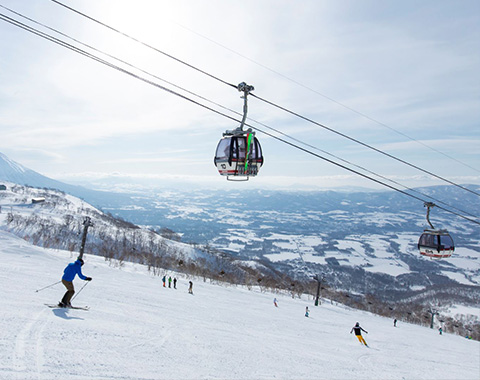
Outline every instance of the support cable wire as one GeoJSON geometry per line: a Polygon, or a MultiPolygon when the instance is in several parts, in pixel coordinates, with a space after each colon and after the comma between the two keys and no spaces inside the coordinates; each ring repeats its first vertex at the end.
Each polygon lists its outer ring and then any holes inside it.
{"type": "MultiPolygon", "coordinates": [[[[376,183],[384,186],[420,201],[424,201],[419,197],[414,195],[378,180],[367,175],[359,172],[344,165],[338,163],[304,148],[293,143],[285,140],[279,137],[246,123],[245,125],[250,127],[271,137],[286,144],[296,148],[307,153],[344,169],[376,183]]],[[[436,207],[442,210],[451,213],[476,224],[480,225],[479,221],[472,219],[441,206],[436,207]]]]}
{"type": "MultiPolygon", "coordinates": [[[[223,106],[204,97],[186,89],[144,70],[121,59],[82,42],[56,29],[35,20],[13,10],[0,4],[0,7],[9,11],[27,20],[56,33],[92,50],[104,55],[143,73],[177,88],[201,99],[238,115],[242,117],[242,114],[236,111],[223,106]]],[[[371,174],[402,187],[409,191],[414,192],[420,195],[426,196],[435,201],[450,207],[462,213],[475,217],[476,216],[466,211],[459,209],[436,198],[406,186],[398,182],[358,165],[312,145],[304,142],[286,134],[283,132],[253,119],[248,119],[303,145],[319,151],[345,163],[351,165],[371,174]]]]}
{"type": "Polygon", "coordinates": [[[176,88],[210,103],[234,113],[241,115],[239,112],[235,111],[210,100],[183,87],[179,86],[174,83],[169,81],[149,72],[138,67],[128,62],[103,51],[96,48],[91,45],[82,42],[58,30],[17,12],[7,7],[0,4],[0,8],[5,9],[16,15],[56,33],[66,38],[103,55],[115,60],[136,70],[152,77],[176,88]]]}
{"type": "MultiPolygon", "coordinates": [[[[29,26],[0,13],[0,19],[59,45],[69,49],[116,70],[154,86],[217,114],[225,117],[238,123],[241,121],[219,111],[196,101],[188,97],[168,88],[113,64],[68,43],[29,26]]],[[[286,140],[272,134],[250,124],[245,123],[245,125],[277,140],[330,163],[379,184],[425,203],[425,200],[381,181],[324,157],[309,150],[286,140]]],[[[453,211],[441,206],[436,207],[440,209],[469,221],[480,225],[480,222],[453,211]]]]}
{"type": "Polygon", "coordinates": [[[302,119],[313,124],[325,129],[338,135],[377,152],[388,157],[432,176],[464,190],[474,194],[480,197],[480,193],[470,189],[464,187],[456,183],[422,168],[381,150],[363,142],[359,140],[349,136],[325,125],[315,121],[311,119],[277,104],[267,100],[254,94],[250,95],[266,103],[284,111],[302,119]]]}
{"type": "Polygon", "coordinates": [[[202,104],[179,93],[166,87],[138,75],[121,67],[116,65],[77,47],[50,35],[32,27],[22,23],[5,15],[0,12],[0,19],[43,38],[80,54],[84,56],[130,76],[154,86],[191,102],[211,111],[238,122],[241,122],[234,118],[212,108],[202,104]]]}
{"type": "MultiPolygon", "coordinates": [[[[0,4],[0,7],[45,28],[61,35],[86,47],[124,64],[146,74],[188,93],[222,108],[241,116],[240,113],[212,101],[204,97],[157,76],[157,75],[150,73],[135,66],[123,60],[102,51],[90,45],[84,43],[56,29],[50,27],[42,23],[32,19],[0,4]]],[[[332,154],[326,151],[301,141],[280,131],[252,119],[249,119],[292,140],[319,151],[367,172],[385,180],[389,181],[408,190],[428,197],[434,200],[438,203],[442,203],[463,213],[475,217],[473,214],[459,209],[431,196],[418,191],[403,185],[398,182],[376,173],[332,154]]]]}
{"type": "MultiPolygon", "coordinates": [[[[389,126],[370,117],[369,116],[339,102],[309,87],[278,72],[248,58],[220,44],[217,44],[264,68],[290,81],[315,93],[371,121],[387,128],[399,134],[426,147],[474,170],[480,172],[479,170],[455,158],[405,134],[389,126]]],[[[105,27],[130,39],[170,58],[223,83],[236,88],[236,86],[225,81],[169,54],[129,35],[94,18],[69,6],[68,6],[57,0],[50,0],[53,2],[92,21],[105,27]]],[[[480,196],[480,194],[459,185],[427,171],[422,170],[415,165],[411,164],[392,155],[387,154],[368,145],[342,134],[342,136],[367,147],[373,149],[401,162],[451,184],[480,196]]],[[[295,113],[289,112],[294,115],[299,116],[295,113]]],[[[273,103],[267,102],[268,103],[275,106],[273,103]]],[[[266,101],[260,98],[258,99],[266,101]]]]}
{"type": "Polygon", "coordinates": [[[322,93],[296,80],[285,75],[280,72],[265,65],[214,40],[194,30],[174,21],[170,20],[178,26],[218,46],[235,54],[240,57],[253,63],[285,79],[332,102],[350,111],[392,131],[431,150],[467,167],[477,172],[480,172],[480,170],[431,146],[404,133],[357,110],[322,93]]]}
{"type": "Polygon", "coordinates": [[[468,212],[451,205],[430,195],[426,194],[414,189],[404,185],[398,182],[383,175],[377,173],[359,165],[319,148],[308,143],[302,141],[279,130],[257,121],[250,119],[248,119],[265,127],[294,141],[308,147],[321,152],[330,156],[340,161],[348,164],[352,166],[390,182],[402,187],[407,190],[420,195],[425,196],[439,203],[443,204],[464,214],[469,215],[475,218],[479,218],[477,216],[468,212]]]}

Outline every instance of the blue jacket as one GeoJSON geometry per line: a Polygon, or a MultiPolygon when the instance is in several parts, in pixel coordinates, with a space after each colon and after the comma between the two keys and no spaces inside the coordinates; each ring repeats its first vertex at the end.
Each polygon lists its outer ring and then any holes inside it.
{"type": "Polygon", "coordinates": [[[62,278],[62,280],[72,282],[76,275],[78,274],[78,275],[82,280],[86,280],[87,277],[82,274],[81,269],[81,262],[77,260],[73,263],[68,264],[68,265],[64,270],[64,274],[62,278]]]}

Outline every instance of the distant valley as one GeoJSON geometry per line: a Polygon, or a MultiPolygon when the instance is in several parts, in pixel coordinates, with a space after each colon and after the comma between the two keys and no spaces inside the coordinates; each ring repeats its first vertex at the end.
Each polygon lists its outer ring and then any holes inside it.
{"type": "MultiPolygon", "coordinates": [[[[419,256],[417,248],[418,237],[427,225],[424,207],[419,201],[391,192],[345,193],[332,191],[320,192],[280,192],[259,190],[242,192],[206,191],[180,191],[176,190],[133,196],[131,204],[106,210],[129,221],[155,229],[168,228],[180,234],[184,242],[194,242],[224,251],[243,261],[255,261],[299,277],[311,277],[320,274],[333,286],[356,292],[380,294],[384,297],[405,296],[411,291],[420,291],[432,286],[459,284],[477,287],[480,283],[480,226],[435,209],[431,220],[441,228],[447,228],[455,239],[457,249],[452,259],[432,260],[419,256]]],[[[464,195],[460,190],[449,186],[418,189],[439,199],[447,199],[475,214],[480,214],[480,207],[475,195],[464,195]]]]}

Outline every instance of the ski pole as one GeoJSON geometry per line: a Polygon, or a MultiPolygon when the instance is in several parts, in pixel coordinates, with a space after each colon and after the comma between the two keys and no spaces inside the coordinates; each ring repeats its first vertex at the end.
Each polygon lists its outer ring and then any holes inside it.
{"type": "Polygon", "coordinates": [[[72,302],[85,287],[90,281],[86,281],[86,282],[78,292],[76,292],[76,293],[72,299],[71,300],[72,302]]]}
{"type": "Polygon", "coordinates": [[[57,284],[61,282],[61,281],[62,280],[58,281],[53,284],[47,286],[40,289],[38,289],[34,292],[38,292],[48,288],[52,287],[57,284]]]}

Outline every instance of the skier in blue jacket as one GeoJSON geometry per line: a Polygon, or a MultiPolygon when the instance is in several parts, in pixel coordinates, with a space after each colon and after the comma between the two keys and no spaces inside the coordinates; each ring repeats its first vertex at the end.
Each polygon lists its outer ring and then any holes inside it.
{"type": "Polygon", "coordinates": [[[91,277],[87,277],[82,274],[81,267],[84,263],[83,259],[78,258],[75,262],[68,264],[64,270],[64,274],[62,278],[62,282],[67,289],[67,290],[61,301],[58,306],[63,307],[70,307],[72,306],[70,302],[75,292],[73,284],[73,280],[77,274],[83,280],[87,281],[91,281],[92,279],[91,277]]]}

